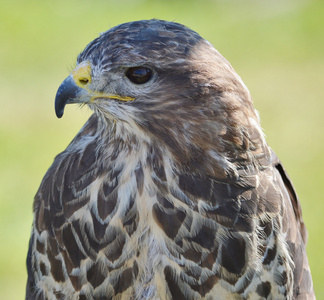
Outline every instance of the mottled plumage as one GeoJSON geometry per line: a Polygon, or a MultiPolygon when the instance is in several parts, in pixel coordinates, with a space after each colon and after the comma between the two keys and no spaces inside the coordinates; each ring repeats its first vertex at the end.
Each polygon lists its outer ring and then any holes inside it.
{"type": "Polygon", "coordinates": [[[157,20],[148,20],[123,24],[109,30],[90,43],[78,57],[77,66],[59,88],[55,105],[57,116],[61,117],[66,103],[87,103],[94,113],[65,151],[58,155],[42,181],[34,201],[34,220],[27,261],[28,278],[26,299],[217,299],[315,299],[305,248],[307,235],[302,218],[300,204],[290,180],[277,157],[266,143],[248,90],[231,66],[210,44],[196,33],[180,24],[157,20]]]}

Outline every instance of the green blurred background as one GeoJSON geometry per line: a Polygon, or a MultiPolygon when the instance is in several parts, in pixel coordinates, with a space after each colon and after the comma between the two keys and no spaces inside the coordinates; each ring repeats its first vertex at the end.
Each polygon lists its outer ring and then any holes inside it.
{"type": "Polygon", "coordinates": [[[90,114],[87,108],[81,109],[72,105],[67,107],[64,117],[59,121],[55,116],[53,103],[57,88],[75,64],[76,55],[101,32],[120,23],[139,19],[158,18],[183,23],[198,32],[212,43],[231,63],[250,89],[256,107],[259,111],[268,142],[282,160],[293,181],[301,200],[305,220],[309,233],[308,254],[318,299],[324,299],[324,243],[322,227],[324,223],[323,175],[324,133],[324,97],[324,1],[291,0],[253,1],[230,0],[170,1],[118,0],[114,1],[18,0],[0,0],[0,205],[0,299],[23,299],[26,279],[25,259],[32,220],[32,202],[41,180],[56,155],[66,147],[90,114]]]}

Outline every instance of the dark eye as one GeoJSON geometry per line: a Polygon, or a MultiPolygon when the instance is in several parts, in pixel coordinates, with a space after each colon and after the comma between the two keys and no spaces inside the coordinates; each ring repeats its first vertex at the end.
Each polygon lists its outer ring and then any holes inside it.
{"type": "Polygon", "coordinates": [[[131,81],[136,84],[143,84],[147,82],[151,79],[152,75],[152,70],[146,67],[139,66],[141,67],[133,67],[129,68],[126,72],[126,75],[130,80],[131,81]]]}

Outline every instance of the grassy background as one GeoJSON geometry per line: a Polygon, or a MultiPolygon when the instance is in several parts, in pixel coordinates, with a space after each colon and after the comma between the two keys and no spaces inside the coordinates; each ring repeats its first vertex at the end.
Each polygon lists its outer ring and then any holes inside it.
{"type": "Polygon", "coordinates": [[[63,119],[57,120],[54,113],[54,99],[57,88],[73,66],[78,53],[101,32],[123,22],[147,18],[160,18],[184,23],[212,42],[215,46],[232,64],[250,89],[256,107],[259,111],[268,142],[280,157],[294,182],[302,203],[304,217],[309,233],[308,254],[318,299],[324,299],[323,271],[324,261],[323,219],[324,203],[322,195],[323,184],[324,122],[323,112],[324,62],[324,2],[300,0],[246,1],[234,0],[168,1],[122,0],[111,1],[59,0],[54,1],[42,0],[0,0],[0,159],[0,294],[2,299],[23,299],[26,279],[25,262],[32,218],[32,201],[42,178],[56,154],[64,149],[91,113],[86,109],[79,110],[75,105],[68,106],[63,119]]]}

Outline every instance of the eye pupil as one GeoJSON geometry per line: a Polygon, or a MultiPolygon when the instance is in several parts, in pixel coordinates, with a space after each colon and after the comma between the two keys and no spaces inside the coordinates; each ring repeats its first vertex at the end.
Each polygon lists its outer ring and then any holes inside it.
{"type": "Polygon", "coordinates": [[[147,82],[151,79],[152,75],[152,70],[146,67],[131,67],[126,71],[126,75],[130,80],[131,81],[136,84],[142,84],[147,82]]]}

